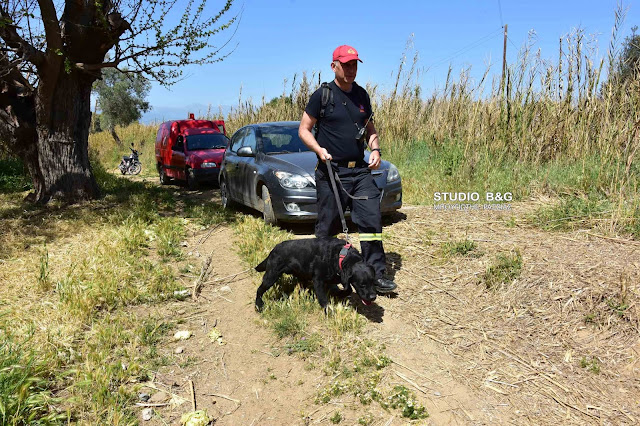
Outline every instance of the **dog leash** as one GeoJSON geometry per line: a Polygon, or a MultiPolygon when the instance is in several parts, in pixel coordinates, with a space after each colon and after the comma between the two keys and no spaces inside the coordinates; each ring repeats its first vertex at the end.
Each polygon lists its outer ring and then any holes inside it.
{"type": "Polygon", "coordinates": [[[345,235],[345,240],[350,244],[350,239],[348,233],[348,229],[344,215],[338,191],[335,180],[334,173],[330,160],[326,159],[325,158],[325,162],[329,173],[330,180],[336,201],[339,213],[343,228],[343,231],[345,235]]]}

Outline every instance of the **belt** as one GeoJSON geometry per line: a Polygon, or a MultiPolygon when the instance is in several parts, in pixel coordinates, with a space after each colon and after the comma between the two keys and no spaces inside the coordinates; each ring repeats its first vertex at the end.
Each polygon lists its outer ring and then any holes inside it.
{"type": "Polygon", "coordinates": [[[343,161],[331,161],[332,164],[338,166],[338,167],[347,168],[365,167],[368,165],[362,160],[354,160],[350,161],[346,160],[341,160],[343,161]]]}

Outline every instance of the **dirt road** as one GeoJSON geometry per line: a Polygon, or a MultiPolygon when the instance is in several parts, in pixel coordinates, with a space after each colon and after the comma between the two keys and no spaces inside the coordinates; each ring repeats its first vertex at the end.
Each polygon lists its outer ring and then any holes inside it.
{"type": "MultiPolygon", "coordinates": [[[[638,311],[640,272],[640,243],[587,231],[546,233],[523,222],[536,203],[514,203],[511,211],[437,211],[431,206],[407,206],[384,228],[389,267],[399,287],[396,297],[379,297],[372,308],[357,307],[368,319],[363,335],[385,345],[385,352],[394,362],[383,371],[382,383],[388,387],[398,383],[412,390],[431,415],[423,424],[633,424],[640,420],[640,389],[638,311]],[[500,253],[521,253],[521,273],[512,284],[489,290],[481,278],[500,253]],[[467,256],[443,255],[443,245],[449,241],[473,240],[477,246],[467,256]]],[[[281,350],[282,344],[264,325],[252,305],[260,275],[248,272],[233,249],[235,237],[228,226],[196,232],[187,242],[192,264],[212,255],[213,282],[204,286],[198,301],[173,302],[153,314],[181,321],[179,328],[194,332],[190,340],[167,343],[161,350],[173,363],[157,372],[153,380],[159,388],[188,399],[179,407],[158,406],[149,424],[177,424],[181,414],[191,410],[191,382],[198,409],[206,409],[217,425],[271,425],[330,424],[337,407],[343,414],[342,424],[354,424],[366,412],[374,425],[399,425],[409,423],[396,411],[386,411],[375,404],[364,406],[347,394],[324,405],[315,403],[317,392],[331,380],[319,369],[308,369],[308,363],[281,350]],[[222,334],[224,345],[212,342],[208,335],[214,327],[222,334]],[[180,345],[184,352],[174,353],[180,345]]],[[[299,235],[312,234],[312,226],[295,230],[299,235]]],[[[156,394],[155,401],[165,402],[156,394]]]]}

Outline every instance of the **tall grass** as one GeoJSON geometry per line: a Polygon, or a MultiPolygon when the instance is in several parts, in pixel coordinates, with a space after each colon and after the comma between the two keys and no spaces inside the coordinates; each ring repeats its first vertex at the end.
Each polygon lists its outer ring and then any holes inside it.
{"type": "MultiPolygon", "coordinates": [[[[179,298],[174,292],[183,287],[175,274],[184,264],[181,242],[190,228],[230,220],[217,204],[201,202],[183,210],[175,208],[179,201],[172,189],[134,181],[109,174],[95,157],[91,163],[105,197],[92,203],[70,206],[54,203],[46,207],[29,205],[21,200],[20,185],[0,193],[0,277],[4,289],[0,301],[0,424],[135,424],[140,411],[135,408],[137,383],[147,380],[151,369],[165,362],[158,343],[173,325],[170,320],[150,317],[148,309],[133,309],[135,305],[152,305],[179,298]]],[[[21,171],[17,169],[7,182],[19,182],[14,176],[21,171]]]]}
{"type": "MultiPolygon", "coordinates": [[[[486,153],[492,153],[494,166],[506,158],[536,164],[563,159],[581,160],[588,153],[599,152],[603,162],[613,161],[620,167],[610,189],[618,189],[624,184],[631,184],[639,169],[634,161],[640,143],[638,139],[640,112],[640,81],[630,81],[617,85],[604,85],[605,58],[597,60],[596,40],[578,29],[560,39],[560,61],[556,63],[542,57],[540,51],[534,52],[535,36],[531,36],[519,52],[517,62],[508,65],[505,85],[501,87],[497,77],[489,80],[489,68],[478,82],[470,78],[470,69],[463,69],[456,79],[451,68],[442,89],[424,97],[420,83],[418,57],[415,53],[409,70],[405,70],[409,51],[405,51],[397,76],[396,84],[391,93],[380,93],[376,85],[368,85],[375,113],[376,125],[387,153],[404,153],[418,145],[438,147],[449,142],[456,142],[466,163],[478,163],[486,153]]],[[[232,131],[248,123],[281,120],[299,120],[311,94],[320,84],[320,75],[303,73],[301,78],[294,76],[291,91],[268,103],[264,97],[258,102],[243,100],[241,90],[239,102],[226,119],[232,131]]],[[[616,32],[623,17],[616,13],[616,32]]]]}
{"type": "MultiPolygon", "coordinates": [[[[417,52],[406,49],[397,72],[395,85],[391,93],[381,93],[376,85],[366,85],[374,107],[376,124],[387,159],[397,162],[404,180],[405,200],[411,203],[432,202],[431,194],[436,191],[459,190],[512,191],[518,198],[545,193],[550,195],[577,194],[607,198],[616,205],[611,217],[612,230],[616,229],[619,219],[635,215],[640,169],[637,158],[640,141],[640,79],[611,83],[606,78],[615,70],[618,33],[625,13],[618,9],[608,54],[600,60],[595,38],[578,28],[560,39],[558,56],[553,59],[543,58],[539,50],[535,51],[535,34],[531,35],[519,52],[517,61],[508,65],[504,85],[486,69],[480,80],[471,79],[470,69],[463,69],[458,76],[450,68],[443,88],[425,96],[419,83],[421,77],[417,52]]],[[[298,120],[310,96],[320,85],[321,75],[303,73],[301,78],[294,76],[290,91],[284,90],[282,96],[268,102],[264,98],[257,102],[242,99],[242,91],[237,105],[227,117],[228,128],[232,131],[248,123],[281,120],[298,120]]]]}
{"type": "MultiPolygon", "coordinates": [[[[403,177],[405,202],[429,204],[435,191],[476,191],[513,192],[517,199],[538,194],[561,196],[565,194],[604,198],[613,202],[610,230],[638,228],[636,209],[640,168],[637,157],[640,146],[640,83],[639,79],[611,84],[606,79],[616,68],[618,32],[624,17],[623,11],[618,9],[608,54],[600,59],[595,38],[578,28],[560,39],[558,55],[551,59],[545,58],[535,48],[535,34],[531,35],[519,52],[516,61],[508,65],[504,85],[497,77],[491,78],[491,68],[486,69],[480,79],[473,79],[469,68],[456,75],[450,67],[443,87],[426,96],[420,84],[421,75],[417,52],[412,51],[410,42],[396,73],[395,85],[389,93],[382,93],[376,85],[368,84],[385,158],[397,164],[403,177]]],[[[323,75],[302,73],[284,81],[282,95],[272,100],[244,99],[241,88],[237,105],[224,117],[209,110],[204,118],[226,118],[229,134],[249,123],[299,119],[310,96],[320,85],[323,75]]],[[[143,163],[152,165],[154,128],[133,127],[119,130],[125,141],[144,138],[143,163]]],[[[92,144],[115,165],[119,159],[105,135],[93,135],[92,144]]],[[[148,166],[145,173],[156,173],[148,166]]]]}
{"type": "Polygon", "coordinates": [[[156,174],[155,162],[155,143],[157,126],[135,123],[123,128],[117,125],[116,130],[122,142],[122,146],[118,146],[109,132],[105,131],[89,135],[89,145],[92,151],[99,159],[103,166],[109,169],[115,169],[120,162],[123,156],[131,154],[129,147],[132,142],[135,149],[139,151],[139,157],[143,166],[141,176],[150,176],[156,174]]]}

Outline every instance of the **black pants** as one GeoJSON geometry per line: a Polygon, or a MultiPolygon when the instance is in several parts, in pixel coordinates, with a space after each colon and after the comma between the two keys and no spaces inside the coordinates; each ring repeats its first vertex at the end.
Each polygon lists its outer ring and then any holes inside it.
{"type": "MultiPolygon", "coordinates": [[[[350,199],[342,189],[339,182],[336,183],[343,212],[349,206],[351,210],[351,219],[358,227],[362,254],[366,262],[374,268],[377,277],[382,277],[386,267],[386,259],[382,242],[382,224],[380,208],[381,190],[376,186],[370,170],[364,163],[352,168],[344,167],[336,167],[342,186],[351,196],[365,196],[369,198],[365,200],[350,199]]],[[[317,206],[318,214],[315,226],[315,237],[335,236],[343,230],[334,194],[325,163],[319,163],[316,169],[315,175],[317,194],[317,206]]]]}

